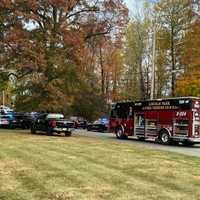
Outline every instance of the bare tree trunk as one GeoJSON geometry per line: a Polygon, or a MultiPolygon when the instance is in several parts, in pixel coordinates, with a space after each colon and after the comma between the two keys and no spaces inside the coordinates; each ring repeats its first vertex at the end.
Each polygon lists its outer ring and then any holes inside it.
{"type": "Polygon", "coordinates": [[[152,60],[152,76],[151,80],[152,78],[151,85],[151,89],[150,98],[153,99],[154,99],[155,95],[155,72],[156,56],[156,26],[154,23],[153,32],[153,45],[152,60]]]}
{"type": "Polygon", "coordinates": [[[145,85],[144,81],[145,81],[143,73],[142,65],[142,61],[141,60],[139,65],[140,75],[140,84],[141,96],[140,94],[141,98],[142,99],[146,99],[145,92],[145,85]]]}
{"type": "Polygon", "coordinates": [[[99,53],[100,57],[100,61],[101,73],[101,90],[103,96],[105,93],[105,75],[103,63],[102,51],[102,47],[100,45],[99,53]]]}
{"type": "Polygon", "coordinates": [[[171,62],[172,66],[172,78],[171,82],[172,86],[171,84],[172,95],[174,98],[175,94],[175,81],[176,77],[175,70],[175,61],[174,50],[175,52],[174,45],[174,29],[172,25],[171,30],[171,60],[172,64],[171,62]]]}
{"type": "Polygon", "coordinates": [[[116,67],[114,67],[114,71],[113,74],[114,72],[113,80],[113,84],[112,95],[113,97],[112,98],[114,99],[111,99],[115,102],[117,100],[116,97],[117,83],[117,76],[116,67]]]}
{"type": "Polygon", "coordinates": [[[149,77],[149,67],[147,67],[146,76],[146,97],[149,98],[149,86],[150,82],[149,77]]]}

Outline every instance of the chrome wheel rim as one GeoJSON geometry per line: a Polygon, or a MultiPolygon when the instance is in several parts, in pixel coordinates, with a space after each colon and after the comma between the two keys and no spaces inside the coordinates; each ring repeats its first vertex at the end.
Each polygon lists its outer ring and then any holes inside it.
{"type": "Polygon", "coordinates": [[[117,132],[117,136],[120,137],[121,137],[122,133],[122,130],[119,129],[117,132]]]}
{"type": "Polygon", "coordinates": [[[167,143],[169,141],[169,137],[168,134],[164,133],[164,135],[163,133],[161,138],[163,143],[167,143]]]}

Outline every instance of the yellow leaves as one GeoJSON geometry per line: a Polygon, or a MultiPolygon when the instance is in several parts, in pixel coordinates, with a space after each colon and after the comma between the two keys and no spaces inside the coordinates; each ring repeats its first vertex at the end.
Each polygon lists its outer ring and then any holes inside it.
{"type": "Polygon", "coordinates": [[[182,63],[186,68],[184,76],[180,79],[177,82],[176,86],[177,86],[176,90],[178,95],[186,96],[190,95],[195,96],[200,96],[200,55],[200,36],[199,38],[200,32],[200,28],[199,30],[200,24],[200,20],[196,20],[192,25],[185,38],[185,46],[183,54],[181,59],[182,63]]]}
{"type": "Polygon", "coordinates": [[[191,69],[194,68],[199,68],[200,70],[200,37],[199,39],[200,32],[200,28],[199,30],[200,24],[200,20],[196,22],[195,22],[191,27],[190,31],[187,33],[185,41],[185,50],[182,59],[183,64],[187,66],[191,69]]]}
{"type": "Polygon", "coordinates": [[[200,97],[200,69],[192,71],[192,72],[185,75],[180,79],[177,81],[177,85],[176,90],[178,96],[196,96],[200,97]]]}

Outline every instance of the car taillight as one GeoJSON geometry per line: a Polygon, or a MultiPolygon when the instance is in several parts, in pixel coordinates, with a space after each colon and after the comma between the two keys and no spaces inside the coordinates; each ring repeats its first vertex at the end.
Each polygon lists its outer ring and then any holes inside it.
{"type": "Polygon", "coordinates": [[[52,122],[51,120],[51,125],[54,129],[56,126],[56,121],[54,120],[52,122]]]}

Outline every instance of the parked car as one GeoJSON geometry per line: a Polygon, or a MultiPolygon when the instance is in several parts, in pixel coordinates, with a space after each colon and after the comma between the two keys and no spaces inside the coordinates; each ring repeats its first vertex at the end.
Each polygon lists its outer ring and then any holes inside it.
{"type": "Polygon", "coordinates": [[[104,132],[108,130],[108,119],[106,118],[101,118],[97,120],[92,123],[89,123],[87,126],[87,130],[89,131],[93,131],[104,132]]]}
{"type": "Polygon", "coordinates": [[[5,115],[0,115],[0,127],[3,128],[9,128],[11,123],[9,122],[11,122],[11,118],[9,116],[5,115]]]}
{"type": "Polygon", "coordinates": [[[64,133],[65,133],[65,136],[70,136],[72,132],[72,131],[75,127],[75,123],[73,121],[65,119],[63,114],[53,113],[45,113],[47,114],[42,114],[38,116],[38,117],[33,124],[31,128],[31,133],[35,134],[37,131],[41,131],[45,132],[49,135],[53,135],[53,133],[59,133],[57,134],[64,133]]]}
{"type": "Polygon", "coordinates": [[[87,127],[87,120],[86,120],[82,117],[75,116],[71,116],[70,119],[71,120],[75,122],[75,128],[78,129],[76,128],[81,128],[86,129],[87,127]]]}
{"type": "Polygon", "coordinates": [[[75,128],[79,128],[86,129],[87,127],[87,120],[86,120],[82,118],[78,118],[75,122],[75,128]]]}
{"type": "Polygon", "coordinates": [[[39,114],[37,113],[27,113],[19,112],[15,112],[13,115],[13,119],[14,119],[13,123],[13,127],[16,128],[29,129],[33,126],[32,125],[37,117],[38,117],[39,114]]]}
{"type": "Polygon", "coordinates": [[[16,128],[17,121],[16,120],[13,115],[14,114],[10,114],[10,113],[8,114],[0,115],[0,127],[5,128],[12,128],[10,129],[16,128]]]}

